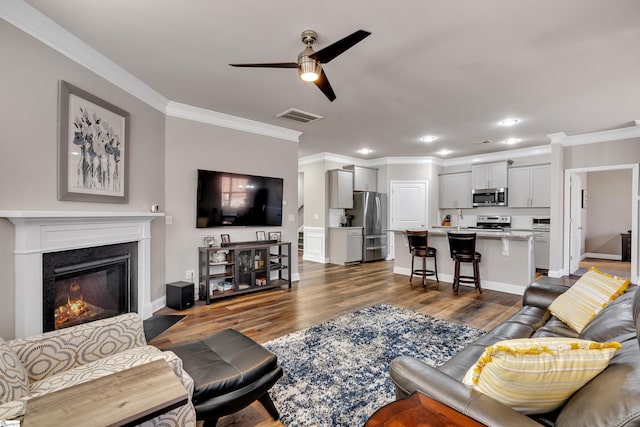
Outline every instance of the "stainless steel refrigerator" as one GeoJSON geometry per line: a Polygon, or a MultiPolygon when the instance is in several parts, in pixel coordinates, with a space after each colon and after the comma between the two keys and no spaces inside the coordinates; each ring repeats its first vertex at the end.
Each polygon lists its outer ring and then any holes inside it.
{"type": "Polygon", "coordinates": [[[385,231],[387,227],[387,195],[383,193],[369,192],[358,192],[354,194],[353,209],[346,209],[346,213],[353,216],[352,225],[358,227],[363,227],[363,251],[362,249],[363,262],[385,259],[387,255],[387,235],[385,231]]]}

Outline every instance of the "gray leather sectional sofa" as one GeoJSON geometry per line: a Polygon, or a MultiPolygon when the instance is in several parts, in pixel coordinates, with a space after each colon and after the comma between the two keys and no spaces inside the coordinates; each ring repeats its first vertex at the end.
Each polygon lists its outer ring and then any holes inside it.
{"type": "Polygon", "coordinates": [[[532,426],[549,425],[558,427],[573,426],[640,426],[640,349],[636,330],[640,325],[640,293],[636,292],[637,287],[631,287],[594,317],[580,334],[571,329],[550,313],[547,308],[557,296],[566,291],[568,287],[555,283],[553,279],[546,279],[547,283],[535,283],[528,287],[524,295],[522,308],[509,319],[497,326],[439,367],[434,368],[414,358],[403,356],[394,360],[391,365],[390,374],[396,388],[396,398],[403,398],[417,390],[489,426],[532,426]],[[623,345],[611,360],[607,368],[571,396],[562,407],[552,413],[528,416],[520,413],[483,394],[464,385],[461,381],[467,371],[483,353],[486,347],[508,338],[549,337],[572,337],[597,341],[618,341],[623,345]]]}

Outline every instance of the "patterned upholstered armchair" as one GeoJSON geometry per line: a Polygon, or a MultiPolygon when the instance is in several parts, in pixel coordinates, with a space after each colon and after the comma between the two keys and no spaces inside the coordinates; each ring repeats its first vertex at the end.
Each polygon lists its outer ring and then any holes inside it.
{"type": "Polygon", "coordinates": [[[183,369],[182,361],[173,352],[164,352],[147,344],[144,336],[142,320],[135,312],[54,331],[30,337],[5,341],[0,338],[0,420],[18,419],[23,416],[27,401],[31,398],[95,379],[156,360],[165,360],[188,392],[189,401],[184,405],[160,415],[141,424],[145,426],[171,425],[196,427],[195,411],[191,401],[193,393],[193,380],[183,369]]]}

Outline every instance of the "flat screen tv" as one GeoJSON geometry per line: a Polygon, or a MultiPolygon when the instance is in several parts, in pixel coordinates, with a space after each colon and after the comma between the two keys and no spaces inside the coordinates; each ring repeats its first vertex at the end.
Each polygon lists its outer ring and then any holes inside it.
{"type": "Polygon", "coordinates": [[[282,226],[283,191],[283,178],[277,178],[198,169],[197,174],[197,209],[196,228],[202,228],[236,226],[282,226]]]}

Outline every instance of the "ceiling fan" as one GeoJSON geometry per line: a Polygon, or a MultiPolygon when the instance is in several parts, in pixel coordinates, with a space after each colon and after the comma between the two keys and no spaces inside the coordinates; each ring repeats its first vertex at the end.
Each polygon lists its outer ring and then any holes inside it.
{"type": "Polygon", "coordinates": [[[316,86],[321,90],[330,101],[334,101],[336,96],[321,65],[329,62],[371,34],[369,31],[359,30],[328,46],[314,53],[312,46],[317,38],[317,33],[312,30],[307,30],[301,33],[301,40],[307,46],[298,56],[298,62],[271,63],[235,64],[228,64],[235,67],[254,67],[277,68],[297,68],[301,79],[307,81],[313,81],[316,86]]]}

